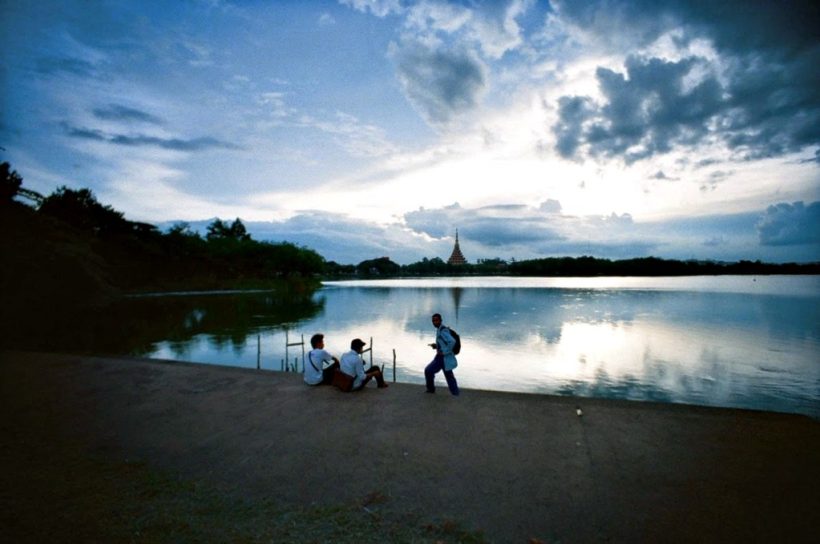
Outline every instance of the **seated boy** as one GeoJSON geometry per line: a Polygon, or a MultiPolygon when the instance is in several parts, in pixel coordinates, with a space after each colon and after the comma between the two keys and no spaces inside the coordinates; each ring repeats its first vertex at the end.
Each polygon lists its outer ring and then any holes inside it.
{"type": "Polygon", "coordinates": [[[309,385],[316,385],[331,384],[334,372],[340,365],[339,360],[324,349],[324,335],[316,333],[312,336],[310,342],[313,349],[308,354],[308,362],[305,366],[304,371],[304,381],[309,385]],[[326,362],[330,364],[326,367],[322,367],[326,362]]]}
{"type": "Polygon", "coordinates": [[[342,372],[354,378],[353,385],[351,391],[361,390],[372,378],[376,379],[379,388],[384,388],[389,386],[384,379],[380,368],[374,366],[366,372],[364,370],[364,363],[361,357],[362,348],[367,344],[358,338],[351,341],[351,350],[342,355],[340,366],[342,372]]]}

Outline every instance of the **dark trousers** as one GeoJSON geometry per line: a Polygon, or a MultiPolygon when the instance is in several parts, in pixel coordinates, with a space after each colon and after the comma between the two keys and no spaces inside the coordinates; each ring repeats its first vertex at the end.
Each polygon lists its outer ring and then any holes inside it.
{"type": "Polygon", "coordinates": [[[340,368],[340,364],[338,362],[334,362],[329,366],[322,371],[323,377],[321,384],[324,385],[331,385],[332,383],[335,370],[340,368]]]}
{"type": "Polygon", "coordinates": [[[374,366],[365,372],[365,378],[361,385],[353,390],[359,390],[365,387],[370,380],[374,378],[376,379],[378,387],[384,387],[385,385],[383,374],[380,367],[374,366]]]}
{"type": "Polygon", "coordinates": [[[457,396],[459,395],[459,390],[457,381],[452,370],[444,370],[444,359],[442,354],[438,353],[433,360],[426,367],[424,371],[426,382],[427,391],[431,392],[435,392],[435,374],[442,370],[443,372],[449,389],[452,395],[457,396]]]}

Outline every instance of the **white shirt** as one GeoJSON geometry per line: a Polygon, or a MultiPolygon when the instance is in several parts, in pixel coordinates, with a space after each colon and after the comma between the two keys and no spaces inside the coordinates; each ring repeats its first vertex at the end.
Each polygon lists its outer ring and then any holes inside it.
{"type": "Polygon", "coordinates": [[[317,385],[321,383],[323,378],[323,374],[322,371],[324,362],[333,362],[333,358],[330,353],[323,349],[313,349],[308,354],[308,360],[304,367],[304,382],[310,385],[317,385]]]}
{"type": "Polygon", "coordinates": [[[340,367],[341,371],[350,376],[356,377],[355,378],[353,385],[354,390],[361,386],[366,377],[364,370],[364,364],[360,354],[353,350],[351,350],[342,355],[340,362],[340,367]]]}

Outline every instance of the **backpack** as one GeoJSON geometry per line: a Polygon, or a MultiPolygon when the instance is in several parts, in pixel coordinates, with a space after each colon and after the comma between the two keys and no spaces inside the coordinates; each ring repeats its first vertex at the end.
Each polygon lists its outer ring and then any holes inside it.
{"type": "Polygon", "coordinates": [[[460,335],[453,329],[448,327],[449,332],[455,341],[455,344],[452,351],[454,355],[459,355],[461,348],[461,342],[460,335]]]}

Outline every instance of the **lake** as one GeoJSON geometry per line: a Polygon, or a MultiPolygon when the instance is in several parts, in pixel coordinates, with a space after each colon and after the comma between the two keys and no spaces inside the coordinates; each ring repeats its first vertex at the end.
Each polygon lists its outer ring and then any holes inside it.
{"type": "Polygon", "coordinates": [[[392,379],[395,349],[395,375],[398,382],[423,383],[423,368],[432,358],[433,330],[429,316],[437,311],[461,335],[463,346],[456,375],[462,388],[484,389],[771,410],[820,416],[820,276],[707,276],[701,277],[607,278],[451,278],[325,282],[320,290],[305,296],[256,292],[205,294],[190,293],[136,297],[122,303],[91,332],[85,348],[160,358],[275,370],[303,365],[301,345],[285,346],[322,331],[326,336],[326,349],[338,356],[349,349],[350,340],[359,336],[373,348],[365,357],[385,366],[388,379],[392,379]]]}

